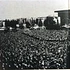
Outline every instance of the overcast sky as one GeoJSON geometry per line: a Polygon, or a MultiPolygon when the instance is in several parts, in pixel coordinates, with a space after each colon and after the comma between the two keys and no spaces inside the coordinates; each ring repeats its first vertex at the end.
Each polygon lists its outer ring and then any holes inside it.
{"type": "Polygon", "coordinates": [[[44,17],[48,15],[54,15],[54,11],[59,10],[64,10],[68,9],[68,0],[0,0],[0,19],[9,19],[18,18],[22,18],[27,17],[25,18],[36,17],[40,17],[40,16],[44,17]]]}

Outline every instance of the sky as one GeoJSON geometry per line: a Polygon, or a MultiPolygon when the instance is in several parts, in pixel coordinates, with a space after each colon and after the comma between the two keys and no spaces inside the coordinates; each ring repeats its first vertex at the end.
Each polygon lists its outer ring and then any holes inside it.
{"type": "Polygon", "coordinates": [[[68,8],[68,0],[0,0],[0,19],[10,19],[23,18],[37,17],[45,17],[49,15],[55,15],[58,13],[54,13],[54,11],[59,10],[67,10],[68,8]]]}

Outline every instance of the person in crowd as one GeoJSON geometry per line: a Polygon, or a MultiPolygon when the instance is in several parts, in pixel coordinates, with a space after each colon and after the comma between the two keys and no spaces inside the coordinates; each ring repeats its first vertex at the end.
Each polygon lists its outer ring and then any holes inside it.
{"type": "Polygon", "coordinates": [[[39,27],[42,27],[42,21],[43,20],[39,19],[39,24],[38,22],[39,27]]]}
{"type": "Polygon", "coordinates": [[[30,28],[31,25],[29,21],[27,19],[25,20],[26,28],[30,28]]]}

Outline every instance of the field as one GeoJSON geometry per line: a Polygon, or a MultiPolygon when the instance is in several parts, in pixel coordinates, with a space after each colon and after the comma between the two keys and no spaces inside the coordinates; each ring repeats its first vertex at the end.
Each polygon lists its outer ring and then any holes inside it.
{"type": "Polygon", "coordinates": [[[28,30],[21,30],[21,29],[15,32],[11,31],[10,31],[6,33],[7,32],[0,32],[0,53],[1,51],[0,58],[1,56],[0,60],[2,68],[3,69],[9,70],[12,69],[40,69],[47,68],[45,69],[50,68],[48,69],[57,68],[55,69],[59,68],[63,69],[66,68],[66,61],[67,45],[67,41],[68,31],[64,30],[48,30],[44,29],[28,30]]]}

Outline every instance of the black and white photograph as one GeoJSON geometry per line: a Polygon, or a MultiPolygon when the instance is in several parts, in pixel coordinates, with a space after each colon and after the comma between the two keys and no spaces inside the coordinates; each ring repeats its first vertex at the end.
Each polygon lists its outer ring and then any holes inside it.
{"type": "Polygon", "coordinates": [[[70,4],[70,0],[0,0],[0,70],[34,70],[41,70],[41,69],[46,70],[53,69],[51,70],[58,69],[70,69],[70,4]]]}

